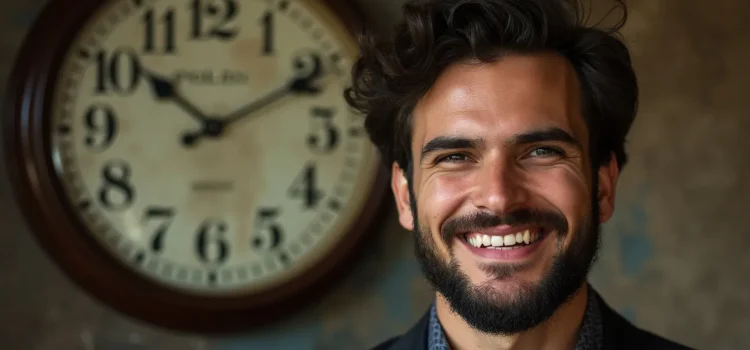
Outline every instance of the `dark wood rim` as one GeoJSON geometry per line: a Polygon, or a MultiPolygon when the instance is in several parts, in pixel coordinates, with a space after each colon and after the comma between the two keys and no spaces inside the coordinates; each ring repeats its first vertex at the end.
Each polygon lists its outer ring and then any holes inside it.
{"type": "MultiPolygon", "coordinates": [[[[201,298],[162,287],[141,277],[112,258],[87,231],[62,194],[63,188],[56,176],[50,154],[50,109],[56,76],[67,47],[90,15],[105,2],[101,0],[78,0],[74,7],[66,0],[52,0],[38,17],[27,36],[18,56],[11,77],[4,106],[5,159],[15,198],[37,241],[68,277],[90,295],[123,314],[155,325],[189,332],[233,332],[273,322],[316,300],[334,286],[336,282],[352,269],[390,207],[386,200],[388,175],[385,167],[381,166],[367,202],[353,229],[322,262],[293,281],[249,298],[238,297],[222,299],[201,298]]],[[[354,34],[365,18],[358,9],[345,0],[322,0],[354,34]]]]}

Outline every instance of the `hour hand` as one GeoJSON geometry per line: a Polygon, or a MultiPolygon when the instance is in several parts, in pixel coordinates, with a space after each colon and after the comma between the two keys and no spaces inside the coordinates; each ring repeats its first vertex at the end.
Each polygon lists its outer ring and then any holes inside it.
{"type": "Polygon", "coordinates": [[[152,90],[154,94],[159,100],[163,100],[174,99],[176,95],[174,83],[164,78],[154,74],[148,72],[147,76],[148,75],[152,90]]]}
{"type": "Polygon", "coordinates": [[[151,90],[156,98],[161,101],[174,101],[179,106],[185,110],[194,118],[200,122],[204,123],[211,119],[208,117],[193,104],[184,98],[177,90],[174,81],[161,76],[146,69],[143,70],[150,84],[151,90]]]}

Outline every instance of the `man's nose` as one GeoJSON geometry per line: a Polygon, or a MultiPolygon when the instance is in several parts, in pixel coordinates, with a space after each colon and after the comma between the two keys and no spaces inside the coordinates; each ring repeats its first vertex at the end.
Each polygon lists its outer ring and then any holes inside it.
{"type": "Polygon", "coordinates": [[[493,212],[499,215],[511,212],[521,207],[528,198],[528,190],[524,187],[523,171],[510,159],[498,156],[493,159],[485,159],[478,170],[475,179],[476,183],[472,194],[473,204],[479,209],[493,212]]]}

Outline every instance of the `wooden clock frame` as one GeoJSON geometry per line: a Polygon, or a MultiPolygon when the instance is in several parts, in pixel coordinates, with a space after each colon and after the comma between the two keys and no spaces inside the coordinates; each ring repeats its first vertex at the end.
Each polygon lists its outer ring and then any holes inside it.
{"type": "MultiPolygon", "coordinates": [[[[52,0],[38,17],[27,36],[18,56],[10,81],[4,106],[4,133],[5,159],[17,202],[38,243],[69,278],[91,295],[121,313],[158,326],[193,332],[217,332],[236,331],[272,322],[317,299],[331,288],[353,266],[354,259],[362,255],[365,246],[387,211],[387,169],[381,166],[361,215],[357,218],[355,226],[328,256],[294,280],[261,293],[244,296],[221,298],[200,297],[180,292],[157,284],[128,269],[107,252],[91,235],[63,194],[63,188],[54,169],[50,143],[52,103],[56,81],[63,58],[77,33],[104,1],[100,0],[52,0]]],[[[319,0],[355,35],[356,28],[365,18],[360,11],[345,0],[319,0]]]]}

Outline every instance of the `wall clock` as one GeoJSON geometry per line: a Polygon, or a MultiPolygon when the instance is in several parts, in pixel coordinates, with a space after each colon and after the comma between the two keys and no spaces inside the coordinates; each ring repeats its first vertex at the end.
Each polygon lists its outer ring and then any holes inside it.
{"type": "Polygon", "coordinates": [[[199,331],[227,330],[266,322],[295,309],[330,285],[357,254],[381,211],[387,179],[377,152],[365,135],[362,118],[348,108],[342,96],[357,49],[349,28],[361,18],[345,2],[305,0],[83,0],[75,1],[52,0],[29,32],[12,77],[5,108],[6,159],[18,202],[37,239],[64,272],[91,294],[124,314],[166,327],[199,331]]]}

